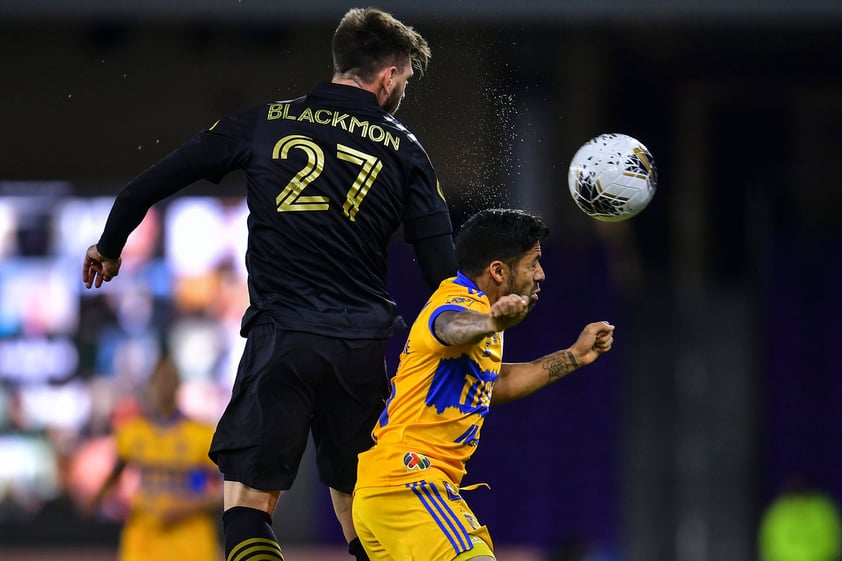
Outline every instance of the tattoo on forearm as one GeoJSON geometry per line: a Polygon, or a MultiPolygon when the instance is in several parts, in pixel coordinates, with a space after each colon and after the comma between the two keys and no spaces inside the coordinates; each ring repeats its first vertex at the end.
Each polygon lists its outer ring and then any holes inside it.
{"type": "Polygon", "coordinates": [[[475,330],[474,326],[465,322],[451,321],[453,322],[446,323],[441,333],[442,339],[449,344],[459,344],[475,334],[475,330]]]}
{"type": "Polygon", "coordinates": [[[542,366],[548,373],[550,383],[568,374],[580,366],[571,351],[563,351],[547,357],[542,366]]]}
{"type": "Polygon", "coordinates": [[[485,317],[479,314],[468,312],[451,313],[445,312],[441,321],[436,321],[436,331],[439,338],[448,344],[454,345],[459,345],[479,341],[490,334],[487,330],[485,317]]]}

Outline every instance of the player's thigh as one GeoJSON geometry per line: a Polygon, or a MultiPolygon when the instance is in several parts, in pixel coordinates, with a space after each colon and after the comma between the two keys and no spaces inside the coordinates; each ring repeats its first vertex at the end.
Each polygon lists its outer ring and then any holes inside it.
{"type": "Polygon", "coordinates": [[[388,397],[389,387],[385,364],[385,340],[367,340],[353,341],[335,340],[330,346],[331,376],[324,379],[317,396],[312,429],[320,480],[332,488],[345,493],[351,493],[356,479],[357,455],[372,446],[371,432],[384,407],[385,401],[388,397]]]}
{"type": "Polygon", "coordinates": [[[282,490],[289,489],[296,476],[309,434],[316,390],[313,353],[309,345],[301,341],[301,334],[279,330],[272,322],[254,325],[250,331],[230,400],[218,424],[211,446],[210,457],[216,461],[228,481],[236,481],[257,489],[282,490]]]}
{"type": "Polygon", "coordinates": [[[457,494],[452,492],[441,482],[430,483],[419,482],[404,486],[362,488],[355,491],[353,507],[354,524],[361,541],[373,560],[428,559],[432,561],[444,561],[480,559],[484,556],[493,558],[493,546],[487,528],[481,525],[465,501],[457,494]]]}

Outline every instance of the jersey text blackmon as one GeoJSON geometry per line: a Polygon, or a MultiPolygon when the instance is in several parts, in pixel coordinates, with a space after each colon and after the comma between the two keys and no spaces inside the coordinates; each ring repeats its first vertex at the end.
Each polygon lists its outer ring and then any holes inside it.
{"type": "Polygon", "coordinates": [[[306,107],[297,114],[290,112],[290,103],[278,103],[268,105],[267,120],[284,119],[296,121],[303,121],[311,123],[339,127],[348,132],[359,135],[372,141],[397,150],[400,146],[400,139],[376,124],[370,124],[367,120],[363,121],[354,116],[324,108],[314,109],[310,107],[306,107]]]}

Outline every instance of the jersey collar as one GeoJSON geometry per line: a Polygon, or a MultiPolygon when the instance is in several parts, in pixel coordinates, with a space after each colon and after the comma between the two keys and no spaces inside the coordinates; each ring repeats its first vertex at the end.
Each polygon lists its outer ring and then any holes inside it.
{"type": "Polygon", "coordinates": [[[480,290],[474,282],[460,271],[457,271],[456,277],[453,282],[456,284],[464,286],[469,289],[469,293],[475,291],[479,296],[483,296],[486,294],[480,290]]]}
{"type": "Polygon", "coordinates": [[[358,104],[361,103],[372,105],[379,108],[380,107],[377,103],[377,98],[374,93],[362,89],[358,87],[328,82],[322,82],[313,87],[309,95],[316,97],[322,97],[334,99],[339,98],[343,100],[358,104]]]}

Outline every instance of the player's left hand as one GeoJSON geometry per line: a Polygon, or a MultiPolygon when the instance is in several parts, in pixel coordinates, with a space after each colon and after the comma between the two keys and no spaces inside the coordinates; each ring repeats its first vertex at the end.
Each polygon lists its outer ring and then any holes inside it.
{"type": "Polygon", "coordinates": [[[595,360],[602,354],[609,351],[612,347],[614,340],[613,334],[615,327],[606,321],[589,323],[585,327],[571,349],[574,353],[581,365],[589,364],[595,360]]]}
{"type": "MultiPolygon", "coordinates": [[[[595,351],[601,354],[610,350],[612,347],[614,339],[613,334],[614,328],[613,324],[607,328],[598,331],[595,337],[593,348],[595,351]]],[[[605,323],[604,321],[599,323],[605,323]]]]}
{"type": "Polygon", "coordinates": [[[89,290],[91,287],[100,288],[103,282],[108,282],[118,275],[121,264],[121,258],[111,259],[102,255],[94,244],[89,247],[86,253],[82,270],[82,281],[89,290]]]}

